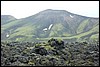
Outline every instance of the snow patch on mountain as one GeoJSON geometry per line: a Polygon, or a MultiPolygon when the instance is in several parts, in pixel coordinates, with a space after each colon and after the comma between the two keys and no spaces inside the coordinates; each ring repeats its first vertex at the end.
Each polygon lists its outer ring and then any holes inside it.
{"type": "Polygon", "coordinates": [[[49,29],[48,27],[49,31],[53,25],[54,24],[50,24],[49,29]]]}
{"type": "Polygon", "coordinates": [[[6,36],[7,37],[9,37],[8,33],[6,36]]]}
{"type": "Polygon", "coordinates": [[[74,18],[72,17],[74,16],[70,15],[71,18],[74,18]]]}
{"type": "Polygon", "coordinates": [[[43,31],[47,31],[49,29],[45,28],[44,27],[43,31]]]}

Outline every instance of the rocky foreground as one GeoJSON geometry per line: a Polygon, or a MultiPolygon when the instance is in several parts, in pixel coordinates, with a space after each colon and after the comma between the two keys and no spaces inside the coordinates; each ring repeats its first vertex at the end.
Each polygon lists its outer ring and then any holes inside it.
{"type": "Polygon", "coordinates": [[[5,42],[1,42],[1,66],[99,66],[99,42],[94,43],[90,44],[92,43],[83,42],[81,43],[77,42],[69,43],[65,43],[61,40],[55,39],[50,39],[49,41],[45,43],[46,42],[41,43],[37,43],[23,42],[24,43],[18,42],[8,42],[10,43],[5,42]]]}

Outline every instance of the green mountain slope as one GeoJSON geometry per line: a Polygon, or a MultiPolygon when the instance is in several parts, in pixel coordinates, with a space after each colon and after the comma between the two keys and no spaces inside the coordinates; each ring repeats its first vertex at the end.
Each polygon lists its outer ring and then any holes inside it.
{"type": "Polygon", "coordinates": [[[56,37],[65,39],[78,38],[75,40],[82,38],[82,39],[86,38],[90,38],[92,37],[93,39],[93,35],[96,36],[94,35],[98,36],[95,34],[99,34],[99,18],[94,18],[82,16],[74,14],[64,10],[55,10],[47,9],[49,10],[45,10],[40,12],[36,14],[25,18],[19,19],[12,21],[8,22],[5,24],[1,25],[1,39],[4,40],[9,40],[26,41],[31,41],[38,40],[42,38],[44,39],[47,38],[47,39],[52,37],[56,37]],[[9,35],[8,37],[6,36],[9,35]]]}

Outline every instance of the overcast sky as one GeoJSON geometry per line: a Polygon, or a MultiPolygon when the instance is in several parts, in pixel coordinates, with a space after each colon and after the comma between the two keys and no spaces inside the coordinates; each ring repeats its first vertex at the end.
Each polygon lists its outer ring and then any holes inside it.
{"type": "Polygon", "coordinates": [[[90,17],[99,17],[99,1],[1,1],[1,15],[10,15],[15,16],[13,17],[20,19],[18,18],[22,18],[30,16],[35,14],[41,11],[48,9],[61,10],[65,10],[75,14],[77,14],[90,17]]]}

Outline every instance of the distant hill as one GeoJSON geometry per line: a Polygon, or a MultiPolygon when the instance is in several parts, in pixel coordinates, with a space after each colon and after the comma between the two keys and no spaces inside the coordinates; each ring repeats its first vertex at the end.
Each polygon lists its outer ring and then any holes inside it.
{"type": "MultiPolygon", "coordinates": [[[[9,20],[5,18],[5,21],[3,19],[1,19],[1,24],[2,22],[1,29],[1,39],[4,40],[9,40],[22,41],[26,41],[43,40],[48,39],[52,37],[65,39],[66,40],[83,40],[98,39],[99,35],[99,18],[95,18],[82,16],[75,14],[69,12],[64,10],[56,10],[49,9],[42,11],[36,14],[25,18],[19,19],[14,20],[13,16],[12,19],[15,21],[11,21],[11,19],[9,19],[9,20]],[[6,21],[10,21],[8,22],[6,22],[6,21]],[[10,36],[7,36],[8,35],[10,36]]],[[[2,15],[1,17],[2,18],[2,15]]]]}
{"type": "Polygon", "coordinates": [[[16,18],[10,15],[1,15],[1,25],[5,24],[11,21],[16,20],[16,18]]]}

